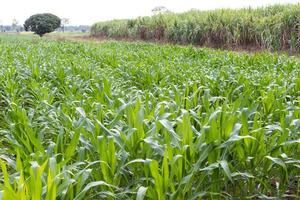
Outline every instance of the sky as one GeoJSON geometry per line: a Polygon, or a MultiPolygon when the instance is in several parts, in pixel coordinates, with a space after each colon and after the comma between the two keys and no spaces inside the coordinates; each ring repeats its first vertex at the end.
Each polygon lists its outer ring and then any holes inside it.
{"type": "Polygon", "coordinates": [[[0,0],[0,24],[11,25],[14,18],[18,20],[20,24],[23,24],[26,19],[32,15],[38,13],[43,13],[47,12],[52,13],[62,18],[67,18],[70,20],[70,24],[75,25],[91,25],[96,22],[114,19],[133,18],[141,16],[151,15],[151,10],[157,6],[164,6],[174,12],[183,12],[193,8],[203,10],[209,10],[219,8],[226,8],[255,7],[281,3],[281,4],[288,3],[300,3],[300,0],[0,0]]]}

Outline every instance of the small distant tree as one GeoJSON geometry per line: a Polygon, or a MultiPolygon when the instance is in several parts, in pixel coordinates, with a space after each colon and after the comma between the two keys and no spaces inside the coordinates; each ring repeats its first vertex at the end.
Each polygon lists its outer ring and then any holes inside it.
{"type": "Polygon", "coordinates": [[[167,13],[171,11],[166,8],[167,7],[162,6],[158,6],[152,9],[152,13],[155,15],[163,13],[167,13]]]}
{"type": "Polygon", "coordinates": [[[61,28],[64,33],[65,31],[65,26],[70,23],[70,20],[67,18],[62,18],[61,21],[61,28]]]}
{"type": "Polygon", "coordinates": [[[48,13],[43,13],[45,14],[39,14],[33,15],[25,21],[24,26],[25,31],[31,31],[33,32],[41,37],[45,34],[48,33],[52,32],[56,29],[60,27],[61,23],[61,19],[58,17],[52,14],[48,13]]]}
{"type": "Polygon", "coordinates": [[[0,32],[4,32],[4,28],[2,23],[3,23],[1,19],[0,22],[0,32]]]}
{"type": "Polygon", "coordinates": [[[18,30],[18,26],[19,22],[15,17],[12,21],[12,23],[11,27],[12,31],[20,32],[18,30]]]}

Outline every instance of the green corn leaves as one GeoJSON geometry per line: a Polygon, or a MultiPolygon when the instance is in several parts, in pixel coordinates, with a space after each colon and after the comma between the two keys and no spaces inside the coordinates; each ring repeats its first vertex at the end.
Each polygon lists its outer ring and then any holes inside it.
{"type": "MultiPolygon", "coordinates": [[[[45,199],[49,200],[88,199],[233,199],[256,198],[284,199],[290,197],[299,198],[300,151],[299,132],[300,107],[299,90],[300,65],[298,59],[285,56],[266,53],[259,53],[251,55],[190,47],[181,47],[173,45],[157,45],[144,43],[106,42],[100,44],[63,41],[56,41],[26,37],[0,36],[0,199],[45,199]]],[[[213,20],[216,16],[210,16],[208,20],[213,20]]]]}

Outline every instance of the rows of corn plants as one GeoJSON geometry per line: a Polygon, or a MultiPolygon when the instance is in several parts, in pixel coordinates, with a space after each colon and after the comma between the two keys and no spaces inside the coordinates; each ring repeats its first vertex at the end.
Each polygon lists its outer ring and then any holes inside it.
{"type": "Polygon", "coordinates": [[[106,42],[100,44],[38,39],[11,38],[7,36],[0,39],[0,199],[36,200],[73,199],[175,199],[271,199],[300,198],[300,62],[294,58],[263,53],[251,55],[170,45],[162,46],[144,43],[106,42]]]}
{"type": "Polygon", "coordinates": [[[223,9],[208,11],[197,11],[195,10],[180,14],[169,13],[156,15],[151,17],[142,17],[130,20],[116,20],[104,22],[100,22],[93,25],[91,31],[91,35],[96,36],[102,36],[116,38],[127,38],[147,40],[159,40],[174,43],[178,43],[224,47],[248,46],[271,50],[287,50],[295,52],[300,52],[300,31],[299,27],[300,19],[300,4],[293,5],[278,5],[260,8],[250,8],[234,10],[230,9],[223,9]]]}

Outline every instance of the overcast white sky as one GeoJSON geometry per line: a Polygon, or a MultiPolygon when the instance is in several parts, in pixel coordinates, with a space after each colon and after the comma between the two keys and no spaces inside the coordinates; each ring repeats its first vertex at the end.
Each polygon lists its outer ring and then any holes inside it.
{"type": "Polygon", "coordinates": [[[131,18],[139,16],[151,15],[151,10],[157,6],[165,6],[170,10],[176,12],[182,12],[193,8],[205,10],[224,7],[227,8],[233,8],[253,6],[254,7],[279,3],[298,3],[300,0],[0,0],[0,20],[2,24],[11,24],[14,17],[22,24],[30,15],[38,13],[49,12],[57,15],[62,18],[62,17],[69,18],[71,24],[83,24],[90,25],[95,22],[113,19],[127,18],[131,18]]]}

